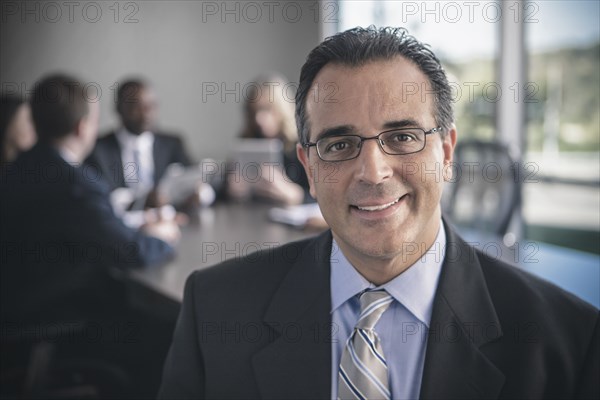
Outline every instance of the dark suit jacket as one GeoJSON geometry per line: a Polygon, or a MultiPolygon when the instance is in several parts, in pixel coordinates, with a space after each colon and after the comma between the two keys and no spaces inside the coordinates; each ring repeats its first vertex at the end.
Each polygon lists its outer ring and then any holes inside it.
{"type": "MultiPolygon", "coordinates": [[[[93,151],[86,161],[90,165],[96,167],[109,186],[109,190],[111,191],[117,188],[126,186],[125,181],[121,155],[121,149],[114,131],[100,138],[99,138],[93,151]]],[[[180,163],[186,166],[190,166],[191,162],[184,149],[182,140],[176,136],[159,133],[154,133],[153,158],[154,156],[154,183],[157,184],[165,173],[168,166],[173,163],[180,163]]]]}
{"type": "MultiPolygon", "coordinates": [[[[193,273],[186,283],[184,301],[164,370],[159,398],[216,398],[329,399],[331,386],[330,309],[330,258],[331,234],[327,232],[316,238],[289,244],[280,248],[225,262],[215,267],[193,273]]],[[[453,232],[448,230],[448,247],[435,298],[422,381],[421,398],[479,399],[484,398],[570,398],[598,396],[599,350],[600,341],[597,309],[552,285],[492,258],[470,247],[453,232]]]]}
{"type": "Polygon", "coordinates": [[[55,149],[39,143],[31,150],[21,155],[17,161],[2,171],[0,190],[2,200],[0,238],[2,244],[1,289],[3,318],[48,318],[55,310],[63,319],[68,312],[64,307],[73,309],[73,313],[85,312],[93,305],[109,308],[108,304],[113,298],[119,307],[107,267],[129,268],[160,262],[173,255],[173,249],[166,243],[126,227],[114,214],[108,200],[108,192],[104,184],[98,181],[94,174],[82,167],[75,168],[64,161],[55,149]]]}

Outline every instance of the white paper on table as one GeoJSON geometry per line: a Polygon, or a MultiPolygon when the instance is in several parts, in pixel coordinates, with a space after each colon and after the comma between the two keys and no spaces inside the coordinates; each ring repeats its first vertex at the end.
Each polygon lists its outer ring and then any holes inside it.
{"type": "Polygon", "coordinates": [[[201,205],[208,206],[214,202],[216,195],[210,184],[206,183],[206,178],[204,169],[201,164],[185,167],[180,164],[171,164],[168,168],[164,176],[161,180],[158,186],[158,190],[168,203],[177,205],[183,202],[197,191],[200,199],[201,205]]]}
{"type": "Polygon", "coordinates": [[[310,218],[318,217],[322,217],[320,209],[317,203],[309,203],[300,205],[284,207],[276,207],[269,210],[269,218],[273,221],[290,225],[297,227],[301,227],[305,225],[310,218]]]}

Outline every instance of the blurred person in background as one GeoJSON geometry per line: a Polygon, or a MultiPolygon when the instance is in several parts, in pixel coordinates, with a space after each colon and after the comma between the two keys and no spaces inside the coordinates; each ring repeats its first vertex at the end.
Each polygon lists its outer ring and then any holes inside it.
{"type": "MultiPolygon", "coordinates": [[[[263,176],[252,188],[255,195],[259,198],[285,205],[295,205],[310,201],[308,180],[301,164],[298,160],[295,149],[297,138],[297,133],[294,116],[294,102],[293,93],[287,94],[289,87],[288,81],[276,74],[270,74],[256,79],[245,95],[244,111],[245,121],[240,137],[244,139],[280,139],[283,145],[283,166],[275,166],[273,172],[270,176],[263,176]]],[[[235,180],[231,174],[227,181],[227,193],[230,198],[237,199],[246,199],[249,195],[249,186],[242,180],[235,180]]]]}
{"type": "MultiPolygon", "coordinates": [[[[190,166],[192,162],[184,147],[183,141],[179,136],[162,132],[156,128],[159,104],[155,90],[149,83],[139,78],[128,80],[120,84],[117,94],[116,110],[122,126],[98,139],[96,145],[86,163],[98,169],[109,186],[111,193],[111,202],[117,213],[123,216],[128,226],[137,227],[147,222],[148,213],[126,213],[127,210],[141,210],[145,208],[161,207],[169,203],[156,188],[171,164],[179,164],[185,167],[190,166]]],[[[199,190],[181,204],[175,204],[178,208],[185,209],[199,205],[201,197],[214,199],[214,192],[208,184],[199,183],[199,190]],[[212,191],[212,195],[206,191],[212,191]]]]}
{"type": "Polygon", "coordinates": [[[22,98],[16,95],[0,94],[0,165],[13,162],[21,152],[28,150],[34,145],[37,139],[31,118],[31,112],[28,103],[22,98]]]}
{"type": "MultiPolygon", "coordinates": [[[[2,323],[21,329],[52,324],[59,326],[64,321],[91,321],[102,336],[102,341],[85,341],[74,351],[70,338],[64,351],[110,359],[129,372],[134,381],[149,380],[147,384],[134,386],[138,394],[153,395],[152,383],[160,373],[160,364],[166,352],[171,325],[163,326],[128,309],[124,284],[113,276],[118,270],[145,266],[164,262],[174,255],[174,245],[181,235],[177,224],[171,220],[158,220],[135,230],[128,227],[115,215],[109,202],[109,191],[93,172],[81,164],[93,147],[97,136],[99,105],[87,99],[80,80],[66,75],[51,75],[37,83],[31,102],[32,115],[39,142],[30,150],[21,154],[0,179],[0,190],[2,194],[0,238],[2,253],[0,304],[2,323]],[[121,338],[108,339],[111,329],[127,329],[131,334],[128,342],[121,338]]],[[[11,347],[6,346],[3,329],[3,361],[11,347]]]]}

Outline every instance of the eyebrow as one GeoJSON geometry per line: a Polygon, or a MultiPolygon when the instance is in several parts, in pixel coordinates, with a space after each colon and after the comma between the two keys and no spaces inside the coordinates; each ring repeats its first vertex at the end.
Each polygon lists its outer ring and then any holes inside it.
{"type": "MultiPolygon", "coordinates": [[[[315,142],[323,138],[334,136],[339,136],[353,134],[358,134],[355,126],[351,125],[343,125],[334,127],[327,128],[318,133],[315,139],[315,142]]],[[[415,120],[411,118],[386,122],[383,126],[383,130],[399,129],[411,127],[420,127],[420,124],[415,120]]]]}
{"type": "Polygon", "coordinates": [[[330,128],[327,128],[319,132],[315,139],[315,142],[323,138],[334,136],[338,136],[352,134],[356,134],[356,128],[352,125],[341,125],[343,126],[338,126],[330,128]]]}
{"type": "Polygon", "coordinates": [[[420,124],[415,120],[411,118],[401,120],[388,122],[383,125],[384,130],[393,129],[398,129],[412,127],[412,128],[419,127],[420,127],[420,124]]]}

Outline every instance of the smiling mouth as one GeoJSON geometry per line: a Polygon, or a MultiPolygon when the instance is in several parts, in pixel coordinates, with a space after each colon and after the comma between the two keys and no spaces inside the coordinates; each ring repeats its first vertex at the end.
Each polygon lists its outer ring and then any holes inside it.
{"type": "Polygon", "coordinates": [[[404,196],[401,197],[389,203],[380,205],[368,206],[353,206],[362,211],[368,211],[372,212],[376,211],[380,211],[388,208],[399,202],[404,196]]]}

